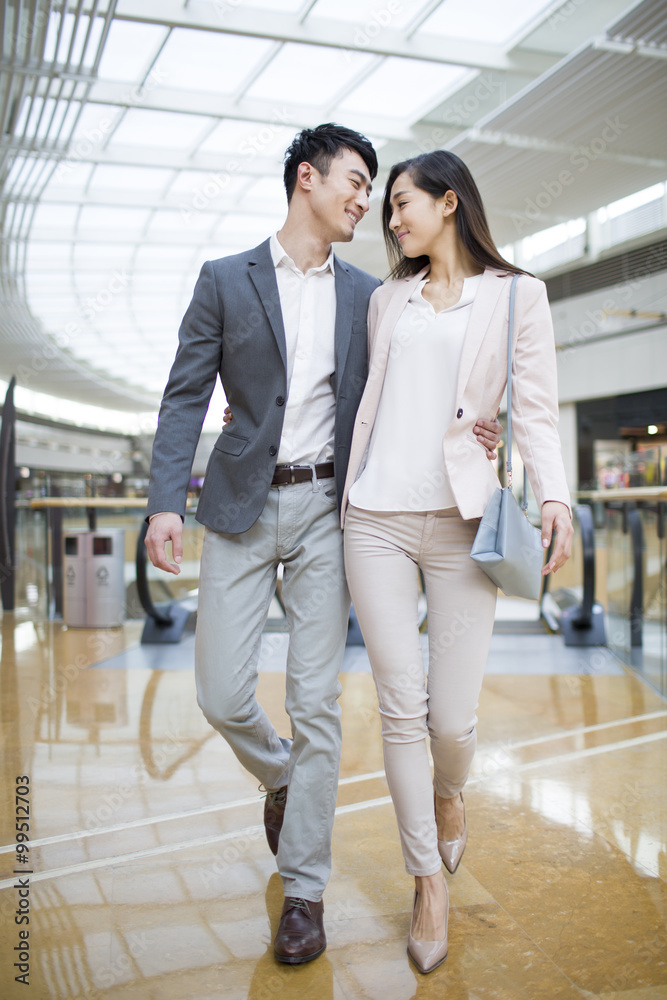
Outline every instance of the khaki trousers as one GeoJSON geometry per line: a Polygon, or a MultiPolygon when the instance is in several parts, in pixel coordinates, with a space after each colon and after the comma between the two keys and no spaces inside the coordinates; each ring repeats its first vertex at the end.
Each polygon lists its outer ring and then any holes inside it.
{"type": "Polygon", "coordinates": [[[476,746],[476,710],[493,627],[497,588],[469,556],[479,519],[464,521],[456,508],[431,512],[372,512],[349,507],[346,514],[344,541],[348,585],[369,656],[378,694],[386,775],[395,809],[407,872],[421,877],[442,870],[438,852],[433,791],[449,799],[464,788],[476,746]],[[426,684],[418,627],[418,570],[423,572],[428,608],[429,662],[426,684]],[[433,781],[431,777],[426,741],[428,734],[434,765],[433,781]]]}
{"type": "Polygon", "coordinates": [[[239,534],[205,533],[200,575],[195,664],[198,702],[207,720],[227,740],[240,762],[268,789],[290,786],[276,860],[286,895],[319,901],[330,876],[332,835],[341,745],[339,672],[344,652],[349,612],[349,595],[344,574],[342,536],[339,524],[334,480],[271,487],[263,513],[248,531],[239,534]],[[286,668],[286,710],[291,720],[292,740],[280,737],[256,697],[260,643],[281,562],[284,568],[282,591],[290,634],[286,668]]]}

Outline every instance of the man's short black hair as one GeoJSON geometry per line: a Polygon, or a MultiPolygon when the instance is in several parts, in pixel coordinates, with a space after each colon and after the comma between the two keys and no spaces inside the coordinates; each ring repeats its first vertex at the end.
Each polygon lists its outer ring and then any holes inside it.
{"type": "Polygon", "coordinates": [[[378,165],[375,151],[370,141],[360,133],[334,123],[326,123],[311,129],[307,128],[298,133],[285,153],[284,164],[284,183],[289,204],[296,185],[297,171],[300,163],[308,161],[323,177],[328,175],[332,159],[336,156],[341,155],[344,150],[350,150],[359,154],[368,168],[371,180],[377,175],[378,165]]]}

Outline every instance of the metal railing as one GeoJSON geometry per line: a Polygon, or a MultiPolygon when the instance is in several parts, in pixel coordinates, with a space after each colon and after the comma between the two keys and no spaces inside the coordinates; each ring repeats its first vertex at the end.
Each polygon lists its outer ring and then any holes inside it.
{"type": "Polygon", "coordinates": [[[667,542],[665,536],[665,525],[667,517],[667,488],[663,486],[578,492],[579,507],[589,507],[590,514],[586,516],[594,527],[597,580],[596,595],[606,612],[607,644],[620,658],[663,694],[667,696],[667,542]]]}

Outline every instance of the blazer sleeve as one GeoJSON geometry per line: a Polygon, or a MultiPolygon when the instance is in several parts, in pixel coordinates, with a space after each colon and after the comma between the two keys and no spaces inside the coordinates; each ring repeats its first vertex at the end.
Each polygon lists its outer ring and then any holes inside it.
{"type": "Polygon", "coordinates": [[[184,515],[192,465],[201,430],[222,361],[223,320],[213,264],[209,261],[203,265],[189,306],[183,318],[179,332],[179,344],[160,407],[151,463],[147,516],[162,511],[171,511],[184,515]]]}
{"type": "Polygon", "coordinates": [[[521,277],[516,285],[515,334],[512,369],[512,411],[515,442],[526,467],[531,484],[539,506],[550,500],[561,501],[571,509],[570,493],[567,486],[558,431],[558,398],[555,342],[551,315],[544,283],[537,279],[528,279],[521,277]]]}

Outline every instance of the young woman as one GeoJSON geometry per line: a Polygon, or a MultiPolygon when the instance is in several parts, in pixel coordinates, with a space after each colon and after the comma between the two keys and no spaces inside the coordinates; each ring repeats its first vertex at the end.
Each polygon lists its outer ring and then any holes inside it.
{"type": "Polygon", "coordinates": [[[500,482],[473,432],[477,413],[495,414],[506,385],[509,286],[517,272],[513,367],[513,417],[516,441],[541,510],[543,545],[548,546],[555,529],[555,546],[543,573],[557,570],[569,556],[572,533],[570,505],[557,430],[557,395],[554,338],[544,283],[505,262],[492,242],[480,194],[465,164],[451,152],[437,151],[395,165],[389,173],[381,220],[395,280],[375,290],[369,305],[370,372],[356,420],[342,509],[348,582],[372,666],[379,699],[386,775],[395,808],[407,871],[416,878],[408,952],[423,974],[435,969],[447,956],[448,894],[440,863],[455,872],[468,839],[462,794],[476,746],[476,709],[494,621],[496,586],[468,556],[485,506],[500,482]],[[429,667],[425,686],[417,619],[418,570],[423,572],[428,605],[429,667]],[[432,780],[426,742],[428,734],[435,767],[432,780]]]}

